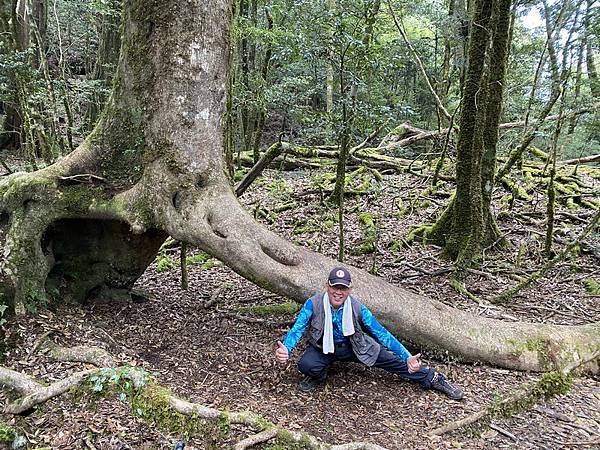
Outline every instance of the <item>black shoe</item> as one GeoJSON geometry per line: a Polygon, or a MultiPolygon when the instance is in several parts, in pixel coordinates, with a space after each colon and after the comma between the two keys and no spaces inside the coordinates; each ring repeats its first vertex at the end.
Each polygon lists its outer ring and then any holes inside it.
{"type": "Polygon", "coordinates": [[[319,385],[323,383],[324,383],[325,379],[318,379],[307,376],[305,376],[303,380],[299,383],[298,388],[300,391],[304,392],[308,392],[312,391],[319,385]]]}
{"type": "Polygon", "coordinates": [[[431,388],[436,390],[442,392],[449,397],[454,400],[461,400],[464,395],[463,391],[459,388],[454,386],[446,380],[445,376],[440,373],[436,373],[431,382],[431,388]]]}

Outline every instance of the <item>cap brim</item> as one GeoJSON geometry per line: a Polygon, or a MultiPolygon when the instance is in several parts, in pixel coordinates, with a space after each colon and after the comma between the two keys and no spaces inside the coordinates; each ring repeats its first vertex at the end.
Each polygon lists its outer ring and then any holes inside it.
{"type": "Polygon", "coordinates": [[[340,279],[335,279],[333,280],[328,280],[329,285],[332,286],[338,285],[342,285],[346,287],[350,287],[351,283],[346,280],[340,279]]]}

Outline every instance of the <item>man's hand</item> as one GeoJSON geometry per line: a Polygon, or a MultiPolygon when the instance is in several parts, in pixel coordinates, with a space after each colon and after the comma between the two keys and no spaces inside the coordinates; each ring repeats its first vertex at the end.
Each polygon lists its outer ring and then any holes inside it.
{"type": "Polygon", "coordinates": [[[289,353],[287,348],[285,346],[281,341],[277,341],[277,348],[275,352],[275,356],[278,362],[282,364],[284,364],[288,361],[289,357],[289,353]]]}
{"type": "Polygon", "coordinates": [[[414,373],[420,370],[421,366],[421,362],[420,359],[421,355],[419,352],[418,354],[411,356],[407,359],[408,371],[410,373],[414,373]]]}

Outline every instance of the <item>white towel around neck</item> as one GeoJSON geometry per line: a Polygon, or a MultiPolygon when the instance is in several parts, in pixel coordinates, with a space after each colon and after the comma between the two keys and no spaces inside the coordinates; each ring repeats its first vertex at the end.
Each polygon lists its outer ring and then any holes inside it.
{"type": "MultiPolygon", "coordinates": [[[[331,306],[327,292],[324,293],[323,300],[323,306],[325,314],[323,342],[323,354],[334,353],[333,322],[331,311],[331,306]]],[[[351,299],[349,296],[344,303],[342,321],[342,329],[344,336],[349,336],[354,334],[355,332],[352,315],[352,304],[351,299]]]]}

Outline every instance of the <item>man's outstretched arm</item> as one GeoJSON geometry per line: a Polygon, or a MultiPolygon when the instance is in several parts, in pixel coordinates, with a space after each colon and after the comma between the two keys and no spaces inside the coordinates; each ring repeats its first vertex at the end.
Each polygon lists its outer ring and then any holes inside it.
{"type": "MultiPolygon", "coordinates": [[[[283,341],[283,346],[287,350],[288,354],[291,353],[304,333],[312,317],[313,311],[313,303],[311,299],[308,299],[304,304],[294,324],[283,341]]],[[[282,348],[279,346],[278,352],[282,348]]]]}

